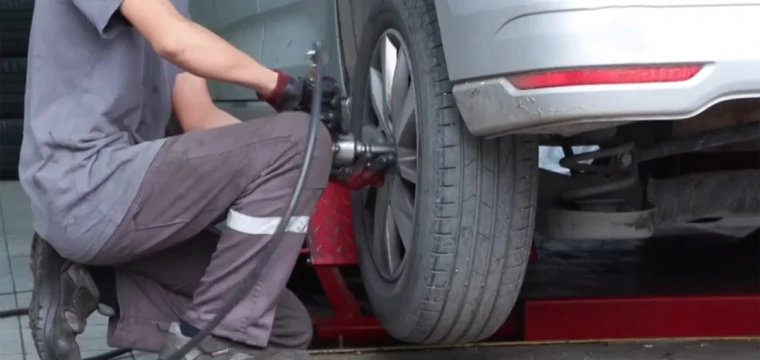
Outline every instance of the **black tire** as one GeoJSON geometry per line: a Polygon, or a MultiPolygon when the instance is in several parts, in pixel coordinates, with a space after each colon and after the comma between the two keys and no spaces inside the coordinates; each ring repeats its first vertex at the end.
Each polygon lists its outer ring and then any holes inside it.
{"type": "Polygon", "coordinates": [[[18,178],[18,171],[19,157],[22,139],[23,127],[23,119],[0,119],[0,179],[5,180],[14,180],[18,178]]]}
{"type": "Polygon", "coordinates": [[[23,117],[27,62],[25,58],[0,58],[0,117],[7,118],[18,118],[23,117]]]}
{"type": "Polygon", "coordinates": [[[34,0],[0,0],[0,56],[26,56],[28,48],[29,40],[34,4],[34,0]]]}
{"type": "Polygon", "coordinates": [[[361,130],[367,120],[364,116],[369,67],[374,47],[383,32],[392,28],[400,33],[407,45],[416,83],[418,140],[418,180],[414,221],[414,241],[406,251],[406,265],[398,280],[390,282],[377,271],[370,248],[372,232],[364,215],[366,194],[360,191],[352,195],[355,229],[363,279],[376,316],[393,337],[406,342],[434,344],[473,342],[488,338],[502,325],[513,308],[523,281],[532,241],[537,195],[537,143],[532,136],[511,136],[488,140],[471,136],[454,104],[433,0],[382,0],[375,5],[364,28],[352,89],[352,107],[354,136],[361,137],[361,130]]]}

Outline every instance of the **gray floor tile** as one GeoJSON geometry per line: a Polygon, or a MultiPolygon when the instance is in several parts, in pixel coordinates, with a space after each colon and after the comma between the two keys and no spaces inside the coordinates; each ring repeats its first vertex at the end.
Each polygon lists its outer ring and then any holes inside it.
{"type": "Polygon", "coordinates": [[[8,294],[12,295],[15,291],[13,281],[13,276],[11,270],[10,262],[4,244],[0,244],[0,294],[8,294]]]}
{"type": "Polygon", "coordinates": [[[24,317],[21,321],[22,331],[21,331],[24,348],[26,355],[36,355],[36,351],[33,339],[30,331],[28,325],[28,318],[24,317]]]}
{"type": "MultiPolygon", "coordinates": [[[[16,319],[20,330],[21,344],[24,354],[27,360],[39,360],[37,356],[33,341],[28,326],[28,316],[23,316],[16,319]]],[[[31,292],[15,293],[14,307],[27,307],[31,296],[31,292]]]]}
{"type": "MultiPolygon", "coordinates": [[[[23,349],[19,318],[12,317],[8,318],[0,319],[0,359],[4,359],[23,360],[23,349]]],[[[0,310],[7,310],[16,308],[16,301],[14,295],[2,295],[0,298],[0,310]]]]}
{"type": "MultiPolygon", "coordinates": [[[[7,355],[2,355],[2,359],[5,360],[30,360],[30,358],[26,357],[22,354],[11,354],[7,355]]],[[[33,359],[36,360],[40,360],[37,358],[33,359]]]]}
{"type": "Polygon", "coordinates": [[[24,353],[25,360],[40,360],[39,356],[35,353],[26,353],[25,355],[24,353]]]}
{"type": "MultiPolygon", "coordinates": [[[[126,354],[119,357],[112,359],[113,360],[134,360],[134,357],[130,354],[126,354]]],[[[82,354],[83,358],[99,355],[102,353],[100,352],[94,351],[96,352],[83,352],[82,354]]],[[[36,354],[26,354],[26,360],[40,360],[39,356],[35,353],[36,354]]],[[[156,359],[152,359],[148,358],[144,360],[154,360],[156,359]]],[[[17,360],[12,358],[11,358],[11,360],[17,360]]],[[[21,358],[18,358],[18,360],[21,360],[21,358]]],[[[5,360],[4,357],[3,360],[5,360]]],[[[139,359],[142,360],[144,359],[139,359]]]]}
{"type": "Polygon", "coordinates": [[[0,311],[13,309],[16,308],[16,300],[14,294],[2,294],[4,295],[0,295],[0,311]]]}
{"type": "Polygon", "coordinates": [[[29,291],[22,292],[18,292],[14,295],[16,296],[16,301],[19,307],[28,307],[31,299],[31,294],[32,296],[31,290],[29,291]]]}
{"type": "Polygon", "coordinates": [[[31,290],[27,291],[21,291],[16,293],[16,298],[19,303],[20,304],[25,305],[23,306],[28,305],[30,299],[32,294],[31,290]]]}
{"type": "Polygon", "coordinates": [[[146,353],[142,352],[134,352],[133,355],[135,360],[156,360],[158,355],[154,354],[146,353]]]}
{"type": "Polygon", "coordinates": [[[10,222],[9,215],[2,210],[7,206],[3,205],[7,202],[10,203],[15,196],[12,193],[15,189],[6,189],[10,183],[6,182],[0,182],[0,239],[3,241],[0,244],[0,294],[13,294],[15,289],[9,256],[9,249],[7,239],[8,238],[7,234],[9,230],[7,224],[10,222]],[[8,198],[8,201],[3,200],[8,198]]]}
{"type": "Polygon", "coordinates": [[[27,236],[32,233],[32,215],[29,201],[18,182],[12,182],[4,181],[0,183],[0,210],[2,214],[4,225],[4,233],[10,238],[27,236]]]}
{"type": "Polygon", "coordinates": [[[12,257],[26,257],[28,260],[31,250],[31,243],[32,237],[30,233],[29,236],[18,237],[6,236],[7,254],[12,257]]]}
{"type": "Polygon", "coordinates": [[[16,292],[22,292],[31,291],[33,287],[33,279],[30,267],[30,260],[28,255],[10,256],[10,265],[16,292]]]}
{"type": "Polygon", "coordinates": [[[0,181],[0,235],[1,237],[4,233],[4,218],[1,210],[2,210],[3,199],[10,196],[8,194],[4,194],[3,188],[4,188],[3,184],[6,182],[0,181]]]}

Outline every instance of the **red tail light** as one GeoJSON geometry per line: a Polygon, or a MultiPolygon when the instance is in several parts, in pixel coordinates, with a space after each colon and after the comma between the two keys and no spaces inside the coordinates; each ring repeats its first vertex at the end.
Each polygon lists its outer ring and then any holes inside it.
{"type": "Polygon", "coordinates": [[[587,85],[655,83],[680,82],[691,79],[702,69],[704,65],[668,65],[664,66],[637,66],[557,70],[514,75],[508,77],[509,82],[517,88],[522,90],[587,85]]]}

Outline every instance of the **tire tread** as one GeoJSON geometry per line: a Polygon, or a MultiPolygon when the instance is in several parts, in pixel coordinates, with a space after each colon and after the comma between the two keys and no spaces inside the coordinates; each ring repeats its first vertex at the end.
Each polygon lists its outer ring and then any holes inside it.
{"type": "Polygon", "coordinates": [[[467,132],[456,108],[452,93],[453,84],[449,80],[435,6],[433,0],[403,0],[410,19],[420,24],[409,24],[412,29],[421,25],[427,38],[427,57],[432,60],[432,77],[434,81],[434,107],[441,137],[438,149],[445,161],[436,168],[442,180],[455,179],[452,183],[437,184],[435,194],[460,193],[459,198],[452,203],[440,202],[449,206],[435,213],[437,244],[450,244],[434,248],[428,255],[433,268],[426,281],[427,289],[424,305],[420,307],[421,316],[418,320],[420,340],[425,343],[456,343],[478,341],[488,337],[500,327],[511,311],[519,293],[530,253],[536,202],[537,172],[537,145],[534,138],[513,136],[489,140],[476,139],[467,132]],[[469,228],[475,231],[472,235],[461,234],[469,228]],[[470,253],[460,252],[469,245],[470,253]],[[496,191],[488,191],[483,187],[489,187],[496,191]],[[429,324],[435,322],[431,332],[429,324]],[[451,214],[452,207],[458,208],[451,214]]]}
{"type": "MultiPolygon", "coordinates": [[[[361,267],[367,290],[379,320],[395,338],[406,342],[433,344],[475,342],[489,337],[503,324],[516,302],[529,258],[537,198],[538,148],[534,137],[519,135],[485,140],[471,135],[460,115],[453,96],[436,12],[433,0],[375,0],[365,29],[359,53],[352,112],[360,114],[365,110],[363,96],[367,78],[362,72],[368,65],[376,37],[389,26],[397,26],[404,37],[418,73],[417,81],[418,119],[425,150],[420,162],[422,188],[416,213],[418,242],[407,264],[409,271],[396,283],[388,283],[374,268],[369,242],[357,237],[361,267]]],[[[361,210],[365,204],[360,194],[353,195],[355,234],[368,234],[368,225],[361,210]]],[[[364,119],[353,122],[355,135],[360,134],[364,119]]]]}

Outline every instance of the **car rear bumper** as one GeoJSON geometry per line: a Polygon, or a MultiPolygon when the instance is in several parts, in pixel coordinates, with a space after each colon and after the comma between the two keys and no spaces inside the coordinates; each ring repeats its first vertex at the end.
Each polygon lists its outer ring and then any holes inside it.
{"type": "Polygon", "coordinates": [[[546,133],[570,133],[632,121],[681,119],[693,116],[716,103],[732,99],[760,97],[760,46],[753,40],[760,30],[760,1],[733,1],[729,4],[712,5],[718,1],[678,0],[551,1],[531,0],[504,1],[498,0],[437,0],[436,4],[450,77],[454,84],[453,93],[468,128],[476,135],[491,136],[519,132],[546,133]],[[520,90],[508,81],[509,75],[564,69],[602,68],[637,65],[705,64],[693,78],[679,82],[568,86],[520,90]]]}

